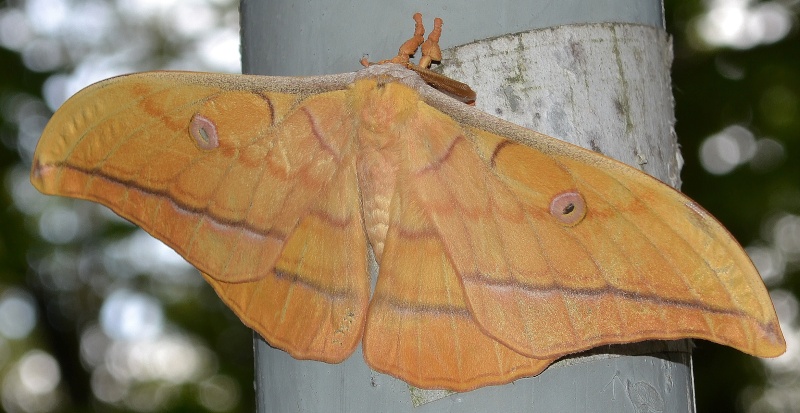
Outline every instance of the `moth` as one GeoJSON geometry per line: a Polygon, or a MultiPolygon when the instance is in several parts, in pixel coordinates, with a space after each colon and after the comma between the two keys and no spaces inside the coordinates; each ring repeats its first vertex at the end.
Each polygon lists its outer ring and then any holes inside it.
{"type": "MultiPolygon", "coordinates": [[[[361,341],[366,362],[377,371],[394,375],[417,387],[464,391],[538,374],[559,357],[605,344],[693,337],[724,344],[756,356],[773,357],[785,352],[785,343],[768,292],[748,256],[723,226],[692,200],[642,172],[601,155],[495,118],[448,96],[469,97],[469,87],[431,75],[407,61],[423,41],[424,29],[416,15],[417,33],[392,61],[371,65],[355,73],[310,77],[277,77],[178,72],[150,72],[111,78],[87,87],[67,101],[47,124],[34,155],[31,180],[42,193],[99,201],[160,239],[193,264],[234,312],[270,343],[297,358],[341,363],[361,341]],[[368,248],[380,266],[374,292],[369,291],[368,248]],[[427,83],[446,89],[445,95],[427,83]]],[[[436,59],[440,20],[422,59],[436,59]]]]}

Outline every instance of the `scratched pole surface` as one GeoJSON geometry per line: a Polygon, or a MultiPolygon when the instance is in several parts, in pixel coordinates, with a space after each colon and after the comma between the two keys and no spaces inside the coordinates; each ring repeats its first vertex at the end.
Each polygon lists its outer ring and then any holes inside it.
{"type": "MultiPolygon", "coordinates": [[[[416,392],[397,379],[370,371],[363,360],[360,348],[347,360],[339,365],[297,360],[257,339],[256,344],[256,379],[258,412],[482,412],[489,411],[520,412],[598,412],[685,412],[694,410],[691,371],[686,341],[658,342],[600,348],[595,354],[563,360],[536,377],[518,380],[511,384],[484,388],[472,392],[445,396],[432,392],[416,392]]],[[[427,28],[435,16],[444,18],[443,48],[501,35],[567,24],[614,22],[643,24],[663,30],[661,1],[647,0],[563,0],[559,2],[475,2],[469,5],[442,1],[386,1],[316,2],[273,0],[242,0],[243,69],[249,73],[280,75],[311,75],[359,70],[357,59],[368,53],[372,61],[393,56],[413,29],[412,13],[422,11],[427,28]]],[[[482,88],[487,70],[463,70],[457,74],[479,92],[478,106],[495,114],[502,112],[536,120],[543,107],[520,107],[519,102],[525,102],[524,90],[542,90],[536,79],[542,77],[561,84],[570,80],[555,80],[564,71],[562,55],[546,52],[547,33],[535,32],[528,37],[509,37],[508,42],[533,42],[531,47],[516,48],[516,52],[538,53],[536,75],[511,88],[482,88]]],[[[620,63],[630,77],[621,80],[634,91],[636,78],[652,76],[639,82],[638,95],[656,95],[665,87],[668,94],[669,47],[663,37],[655,36],[654,55],[664,54],[663,62],[644,69],[618,59],[602,60],[606,53],[598,52],[598,60],[576,70],[619,71],[620,63]],[[658,84],[658,79],[667,79],[667,85],[658,84]]],[[[635,157],[622,151],[622,160],[634,164],[643,160],[644,170],[669,183],[678,182],[670,164],[675,142],[668,135],[662,142],[637,144],[635,157]],[[663,159],[664,167],[653,167],[663,159]]],[[[610,29],[581,26],[575,33],[588,30],[587,37],[576,38],[558,31],[550,40],[574,50],[586,47],[588,51],[610,29]]],[[[655,130],[644,132],[663,136],[671,126],[671,99],[668,95],[655,98],[656,103],[670,107],[648,119],[633,118],[632,125],[656,124],[655,130]]],[[[510,68],[511,50],[501,53],[483,53],[483,64],[510,68]]],[[[561,138],[563,124],[556,121],[525,125],[561,138]]],[[[604,108],[576,105],[563,109],[569,118],[581,122],[581,111],[596,114],[604,108]]],[[[450,52],[454,59],[465,59],[484,43],[450,52]]],[[[592,132],[597,120],[587,116],[586,125],[573,124],[576,129],[592,132]]],[[[617,153],[609,146],[620,143],[594,141],[604,153],[617,153]]],[[[559,88],[548,85],[547,94],[558,100],[559,88]]],[[[503,39],[495,39],[489,48],[495,50],[503,39]]],[[[496,76],[520,78],[509,71],[496,76]]],[[[622,41],[622,56],[627,43],[622,41]]],[[[581,74],[589,79],[593,73],[581,74]]]]}

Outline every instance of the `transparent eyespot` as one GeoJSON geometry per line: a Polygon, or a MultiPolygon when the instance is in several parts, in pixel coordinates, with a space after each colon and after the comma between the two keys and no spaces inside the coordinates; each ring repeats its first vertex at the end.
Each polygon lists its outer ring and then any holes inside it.
{"type": "Polygon", "coordinates": [[[191,119],[189,127],[189,133],[194,139],[198,147],[205,150],[209,150],[217,148],[219,145],[219,139],[217,133],[215,124],[209,119],[197,113],[191,119]]]}
{"type": "Polygon", "coordinates": [[[550,204],[550,214],[554,217],[563,225],[568,226],[573,226],[579,223],[584,217],[586,213],[586,204],[584,199],[581,194],[574,190],[561,193],[553,197],[550,204]]]}

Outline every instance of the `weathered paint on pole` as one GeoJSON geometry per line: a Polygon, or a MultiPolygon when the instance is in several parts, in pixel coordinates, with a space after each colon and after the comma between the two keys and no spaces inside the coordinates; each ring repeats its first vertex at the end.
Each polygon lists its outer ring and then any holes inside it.
{"type": "MultiPolygon", "coordinates": [[[[597,349],[594,355],[572,358],[560,362],[537,377],[519,380],[504,386],[495,386],[445,397],[431,392],[414,392],[402,381],[370,370],[363,360],[360,347],[345,363],[334,365],[312,361],[299,361],[257,339],[256,344],[256,381],[259,412],[467,412],[503,411],[508,412],[672,411],[676,412],[693,411],[693,395],[690,362],[686,342],[656,342],[597,349]],[[423,398],[435,401],[413,408],[414,402],[423,398]]],[[[663,30],[663,11],[661,1],[619,0],[540,2],[499,1],[457,5],[446,1],[381,1],[327,2],[242,0],[243,67],[246,73],[277,75],[312,75],[359,70],[358,58],[367,53],[373,61],[391,57],[413,31],[412,13],[421,11],[427,28],[431,26],[433,17],[444,18],[443,48],[517,32],[568,24],[613,22],[639,24],[663,30]]],[[[458,76],[479,91],[478,106],[498,116],[516,106],[515,113],[536,112],[537,108],[519,109],[518,103],[533,98],[515,90],[513,102],[508,101],[510,89],[481,87],[480,71],[461,70],[458,76]]],[[[525,125],[560,138],[570,132],[546,120],[525,125]]],[[[626,161],[660,162],[661,158],[649,148],[636,148],[637,154],[626,161]]],[[[540,57],[539,74],[549,79],[548,67],[556,67],[555,56],[540,57]]],[[[488,53],[483,64],[505,67],[509,56],[488,53]]],[[[670,53],[665,37],[656,34],[652,48],[660,48],[654,53],[670,53]]],[[[668,56],[665,65],[654,64],[654,79],[668,79],[668,56]]],[[[670,135],[654,147],[662,147],[661,152],[674,153],[670,135]]],[[[460,48],[447,54],[454,59],[464,59],[472,51],[460,48]]],[[[668,182],[674,178],[659,171],[644,169],[668,182]]],[[[577,44],[591,41],[596,32],[589,28],[588,38],[576,39],[577,44]]],[[[671,105],[666,115],[658,114],[671,127],[671,105]]],[[[533,53],[543,53],[542,44],[532,46],[533,53]]],[[[666,133],[662,124],[654,129],[660,134],[666,133]]],[[[642,88],[654,82],[644,80],[642,88]]],[[[575,127],[585,128],[576,121],[575,127]]]]}

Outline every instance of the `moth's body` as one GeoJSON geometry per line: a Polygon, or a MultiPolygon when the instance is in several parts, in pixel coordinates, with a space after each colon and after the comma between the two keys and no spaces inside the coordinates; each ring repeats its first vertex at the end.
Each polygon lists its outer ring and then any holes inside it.
{"type": "Polygon", "coordinates": [[[72,98],[52,117],[35,152],[31,181],[43,192],[99,201],[161,239],[195,265],[238,316],[273,345],[297,357],[340,363],[362,341],[368,365],[421,387],[466,390],[537,374],[560,356],[603,344],[694,336],[722,343],[755,355],[776,356],[786,349],[777,319],[763,283],[746,254],[722,226],[689,199],[647,175],[608,158],[500,120],[431,90],[414,72],[397,65],[377,65],[355,74],[305,78],[292,78],[161,72],[123,76],[92,85],[72,98]],[[366,264],[369,242],[381,268],[372,298],[366,264]]]}
{"type": "Polygon", "coordinates": [[[369,240],[378,263],[382,257],[384,243],[389,226],[391,200],[395,192],[399,169],[403,166],[402,140],[407,118],[413,116],[418,98],[406,87],[397,87],[396,83],[383,84],[371,79],[362,79],[353,85],[352,101],[350,105],[355,112],[355,117],[358,121],[355,135],[359,153],[356,166],[363,209],[364,223],[369,240]]]}

